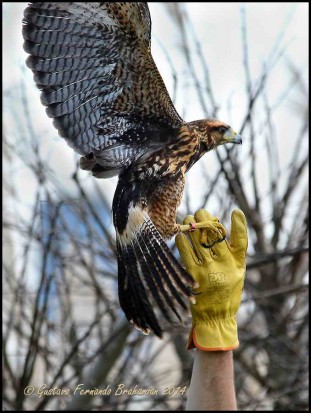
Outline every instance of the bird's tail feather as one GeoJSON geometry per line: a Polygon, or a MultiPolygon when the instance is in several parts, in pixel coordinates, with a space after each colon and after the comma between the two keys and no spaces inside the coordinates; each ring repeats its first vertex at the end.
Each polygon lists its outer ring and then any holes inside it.
{"type": "MultiPolygon", "coordinates": [[[[154,298],[159,308],[165,308],[165,301],[169,305],[171,309],[180,320],[179,314],[176,311],[174,307],[171,303],[169,294],[165,289],[162,279],[159,276],[159,272],[157,268],[153,264],[153,260],[151,255],[148,249],[142,250],[140,244],[144,242],[141,238],[136,241],[136,246],[135,250],[140,264],[141,269],[143,274],[145,274],[145,279],[148,278],[150,285],[150,289],[152,290],[154,298]],[[149,277],[146,275],[149,274],[149,277]]],[[[164,311],[163,314],[166,319],[171,323],[173,322],[172,318],[170,317],[169,313],[164,311]]]]}
{"type": "Polygon", "coordinates": [[[174,323],[173,313],[181,323],[180,310],[187,311],[187,304],[184,299],[192,295],[189,286],[193,286],[193,280],[187,272],[181,267],[152,222],[147,214],[141,210],[144,217],[143,221],[131,228],[131,233],[125,237],[118,234],[117,239],[119,294],[120,304],[127,318],[139,329],[146,333],[152,330],[157,336],[162,337],[162,329],[159,324],[153,308],[157,306],[167,321],[174,323]]]}
{"type": "Polygon", "coordinates": [[[149,334],[149,325],[151,324],[156,332],[160,334],[161,330],[153,313],[152,308],[147,296],[144,284],[142,282],[137,263],[132,246],[128,246],[121,249],[118,254],[118,284],[119,298],[121,306],[128,319],[134,323],[136,323],[145,334],[149,334]]]}
{"type": "MultiPolygon", "coordinates": [[[[173,279],[179,278],[180,267],[170,251],[166,251],[168,248],[163,239],[161,239],[164,245],[160,245],[147,235],[147,236],[144,241],[147,249],[152,251],[151,256],[152,263],[155,267],[159,277],[161,278],[161,282],[166,286],[167,291],[169,295],[167,302],[172,308],[176,301],[182,308],[186,310],[187,306],[181,296],[179,291],[173,283],[173,279]],[[153,260],[156,255],[157,260],[153,260]],[[176,266],[173,264],[177,264],[176,266]]],[[[187,296],[188,291],[187,287],[183,283],[182,295],[186,294],[187,296]]]]}
{"type": "MultiPolygon", "coordinates": [[[[189,295],[189,287],[185,283],[186,281],[188,285],[193,285],[193,279],[180,265],[172,254],[167,245],[155,227],[150,219],[146,223],[146,233],[150,233],[149,234],[148,240],[157,240],[157,242],[152,243],[152,247],[159,256],[162,261],[164,267],[168,273],[177,284],[184,295],[189,295]]],[[[184,304],[180,304],[185,308],[187,308],[184,304]]],[[[176,288],[172,291],[176,292],[176,288]]],[[[180,298],[180,295],[177,296],[180,298]]]]}

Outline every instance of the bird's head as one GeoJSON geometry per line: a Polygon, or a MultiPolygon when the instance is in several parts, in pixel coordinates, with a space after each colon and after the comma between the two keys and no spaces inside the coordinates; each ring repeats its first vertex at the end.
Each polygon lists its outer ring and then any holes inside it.
{"type": "Polygon", "coordinates": [[[190,128],[196,133],[199,139],[202,154],[206,152],[216,148],[219,146],[227,143],[242,144],[242,137],[237,133],[228,125],[224,123],[217,120],[200,120],[189,123],[190,128]]]}

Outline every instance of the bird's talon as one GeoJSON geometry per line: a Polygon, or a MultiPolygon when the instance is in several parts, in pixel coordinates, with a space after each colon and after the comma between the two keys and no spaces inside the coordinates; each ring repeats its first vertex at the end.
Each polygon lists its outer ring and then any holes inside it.
{"type": "Polygon", "coordinates": [[[224,241],[226,239],[226,235],[224,236],[220,239],[216,239],[212,244],[207,244],[204,242],[202,243],[201,241],[201,245],[205,248],[211,248],[217,243],[224,241]]]}

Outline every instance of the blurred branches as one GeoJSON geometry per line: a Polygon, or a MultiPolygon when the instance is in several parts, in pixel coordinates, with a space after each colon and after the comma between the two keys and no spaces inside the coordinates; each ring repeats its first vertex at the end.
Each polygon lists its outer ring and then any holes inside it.
{"type": "MultiPolygon", "coordinates": [[[[85,180],[85,173],[73,170],[70,189],[62,180],[62,171],[56,171],[43,154],[42,139],[36,131],[35,119],[24,80],[15,90],[4,90],[4,104],[15,124],[4,128],[4,207],[3,238],[4,250],[3,397],[5,410],[43,410],[60,409],[89,410],[181,410],[185,407],[186,392],[171,396],[164,394],[165,386],[181,387],[189,385],[193,354],[184,350],[188,328],[167,329],[164,341],[143,336],[124,320],[117,298],[116,257],[113,230],[110,223],[110,204],[105,181],[85,180]],[[161,389],[157,396],[136,397],[127,394],[116,397],[112,394],[119,382],[129,387],[161,389]],[[72,393],[81,382],[87,389],[105,389],[110,386],[112,393],[95,397],[72,393]],[[20,175],[30,177],[33,190],[32,202],[26,209],[20,175]],[[72,389],[68,397],[53,395],[38,397],[37,391],[45,383],[47,389],[72,389]],[[20,96],[23,112],[15,108],[15,95],[20,96]],[[28,385],[37,389],[30,397],[24,392],[28,385]]],[[[235,352],[235,371],[238,405],[241,410],[308,410],[308,378],[308,184],[307,180],[308,154],[307,148],[308,112],[303,70],[287,57],[283,42],[288,24],[286,20],[257,77],[252,74],[249,55],[251,47],[248,37],[247,7],[240,6],[241,42],[245,83],[244,97],[246,103],[239,130],[247,138],[243,149],[222,147],[214,153],[215,168],[201,167],[206,186],[195,206],[214,210],[229,229],[231,209],[238,207],[244,211],[249,225],[249,250],[245,292],[240,313],[240,347],[235,352]],[[290,162],[283,164],[282,137],[277,120],[278,111],[288,104],[290,98],[293,103],[293,119],[296,123],[296,135],[291,137],[292,144],[290,162]],[[276,67],[288,71],[289,83],[284,85],[277,99],[272,101],[269,92],[270,79],[276,67]]],[[[182,54],[202,110],[209,117],[217,117],[227,104],[219,104],[203,46],[198,36],[185,4],[167,3],[166,7],[178,31],[182,54]]],[[[179,80],[172,59],[166,51],[173,78],[174,96],[179,80]]],[[[183,206],[189,211],[192,193],[188,187],[183,206]]],[[[185,321],[186,328],[190,323],[190,319],[185,321]]]]}
{"type": "MultiPolygon", "coordinates": [[[[269,104],[269,77],[284,54],[282,43],[289,23],[287,18],[263,67],[262,73],[257,80],[252,74],[249,63],[250,46],[247,33],[247,7],[241,5],[241,38],[247,107],[239,132],[248,137],[249,156],[244,160],[238,148],[220,148],[216,155],[219,165],[215,172],[204,170],[203,175],[210,184],[202,198],[201,207],[207,208],[213,203],[213,211],[219,208],[222,220],[229,222],[232,209],[237,206],[245,212],[249,227],[249,255],[246,282],[246,297],[243,308],[247,315],[240,325],[240,348],[235,352],[238,401],[241,409],[307,410],[308,364],[308,341],[307,337],[308,315],[308,287],[307,283],[308,259],[308,211],[307,204],[308,184],[307,179],[308,153],[306,149],[308,125],[306,92],[307,88],[303,80],[302,69],[287,59],[286,66],[292,77],[291,82],[284,87],[277,102],[269,104]],[[300,96],[299,113],[290,164],[281,169],[280,163],[278,127],[274,119],[278,108],[285,103],[289,92],[300,96]],[[265,156],[269,169],[266,182],[262,182],[263,176],[261,168],[265,156]],[[269,188],[265,195],[262,190],[262,186],[269,188]],[[281,177],[284,185],[280,185],[281,177]]],[[[180,32],[181,49],[185,54],[185,59],[189,64],[189,71],[194,80],[193,84],[202,104],[202,109],[206,116],[215,115],[217,111],[216,100],[209,85],[209,71],[200,80],[195,70],[197,66],[188,62],[203,62],[202,67],[208,67],[202,48],[189,46],[189,37],[194,45],[199,43],[185,5],[170,3],[169,9],[180,32]],[[208,100],[212,102],[209,111],[202,102],[208,100]]]]}

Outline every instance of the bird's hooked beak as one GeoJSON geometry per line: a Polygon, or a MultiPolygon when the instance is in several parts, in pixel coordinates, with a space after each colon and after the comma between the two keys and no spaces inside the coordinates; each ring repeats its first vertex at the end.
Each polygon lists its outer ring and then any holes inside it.
{"type": "Polygon", "coordinates": [[[238,134],[230,128],[230,129],[227,130],[223,136],[222,143],[227,143],[242,144],[242,138],[240,134],[238,134]]]}

